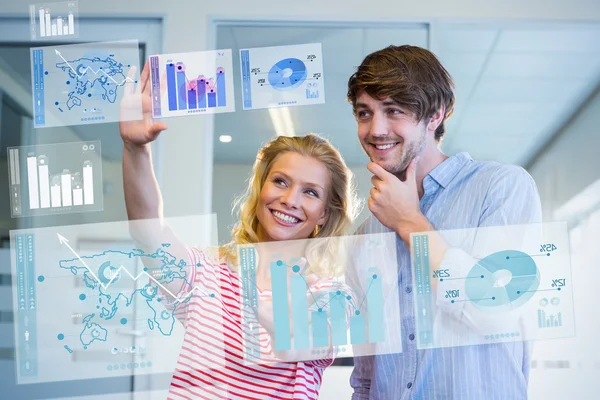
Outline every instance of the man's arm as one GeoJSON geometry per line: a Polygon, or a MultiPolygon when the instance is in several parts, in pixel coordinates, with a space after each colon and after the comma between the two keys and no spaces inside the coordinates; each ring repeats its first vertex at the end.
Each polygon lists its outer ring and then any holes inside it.
{"type": "Polygon", "coordinates": [[[369,400],[372,377],[374,360],[373,356],[354,357],[354,367],[350,379],[350,383],[353,389],[352,400],[369,400]]]}

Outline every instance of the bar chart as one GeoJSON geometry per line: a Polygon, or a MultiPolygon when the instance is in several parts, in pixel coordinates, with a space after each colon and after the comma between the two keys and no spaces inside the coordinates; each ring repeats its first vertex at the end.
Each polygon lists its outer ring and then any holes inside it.
{"type": "Polygon", "coordinates": [[[11,214],[13,218],[49,214],[94,211],[99,211],[103,210],[102,183],[102,171],[100,141],[17,147],[8,148],[9,170],[9,177],[11,189],[11,214]]]}
{"type": "MultiPolygon", "coordinates": [[[[268,291],[271,297],[273,324],[271,345],[274,352],[302,359],[317,359],[326,354],[335,353],[337,357],[356,355],[366,355],[402,351],[400,331],[397,284],[395,261],[390,256],[395,255],[393,250],[388,253],[380,253],[379,259],[369,256],[369,263],[360,262],[350,273],[354,278],[349,280],[344,276],[314,280],[314,276],[301,267],[301,258],[291,258],[279,257],[260,267],[256,261],[262,258],[255,247],[240,247],[239,252],[240,269],[242,278],[244,315],[250,316],[249,322],[245,327],[247,340],[245,351],[248,359],[257,360],[264,357],[259,346],[260,322],[251,319],[252,313],[261,307],[259,299],[266,291],[255,286],[257,273],[263,277],[267,268],[270,281],[268,291]],[[264,272],[257,272],[261,267],[264,272]]],[[[360,248],[356,246],[345,246],[350,242],[360,240],[355,238],[337,238],[345,248],[360,248]]],[[[365,241],[355,244],[367,247],[365,241]]],[[[367,249],[367,253],[373,253],[375,249],[367,249]]]]}
{"type": "Polygon", "coordinates": [[[231,49],[212,51],[175,54],[155,55],[150,57],[150,67],[152,83],[153,113],[154,117],[166,117],[187,115],[201,113],[218,113],[235,111],[233,93],[231,49]],[[161,87],[164,83],[165,87],[161,87]]]}
{"type": "Polygon", "coordinates": [[[545,310],[538,309],[538,327],[541,328],[562,327],[562,313],[560,312],[553,314],[546,314],[545,310]]]}
{"type": "Polygon", "coordinates": [[[61,37],[67,37],[71,38],[78,37],[79,33],[78,22],[78,1],[67,1],[65,2],[34,4],[30,5],[30,27],[32,40],[45,39],[57,39],[61,37]]]}

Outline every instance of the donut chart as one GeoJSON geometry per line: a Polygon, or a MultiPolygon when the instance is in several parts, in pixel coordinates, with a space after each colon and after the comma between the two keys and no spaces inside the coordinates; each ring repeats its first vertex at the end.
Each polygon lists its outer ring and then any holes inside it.
{"type": "Polygon", "coordinates": [[[112,282],[114,283],[120,279],[120,273],[117,273],[118,269],[112,266],[110,260],[101,265],[98,271],[98,276],[102,284],[106,285],[112,282]]]}
{"type": "Polygon", "coordinates": [[[287,58],[278,62],[272,67],[268,73],[268,81],[273,88],[277,90],[287,90],[295,88],[301,85],[305,80],[307,76],[307,68],[303,61],[297,58],[287,58]]]}
{"type": "Polygon", "coordinates": [[[465,286],[467,296],[471,303],[479,307],[488,309],[500,307],[516,308],[525,304],[539,287],[540,283],[540,272],[531,256],[520,251],[512,250],[507,250],[494,253],[484,258],[471,268],[468,274],[465,286]]]}

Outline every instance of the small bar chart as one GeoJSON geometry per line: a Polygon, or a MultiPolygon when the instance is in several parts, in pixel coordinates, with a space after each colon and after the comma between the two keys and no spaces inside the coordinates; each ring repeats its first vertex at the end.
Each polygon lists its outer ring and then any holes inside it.
{"type": "Polygon", "coordinates": [[[150,57],[150,66],[152,85],[153,117],[169,117],[205,113],[218,113],[235,111],[232,76],[232,61],[231,50],[217,50],[201,52],[173,54],[155,55],[150,57]]]}
{"type": "Polygon", "coordinates": [[[560,312],[553,314],[546,314],[545,310],[538,309],[538,327],[541,328],[562,327],[562,313],[560,312]]]}
{"type": "Polygon", "coordinates": [[[8,148],[10,194],[11,192],[11,214],[13,218],[49,214],[94,211],[99,211],[103,210],[102,183],[102,171],[100,141],[17,147],[8,148]]]}
{"type": "Polygon", "coordinates": [[[55,40],[63,37],[74,38],[79,36],[78,17],[78,1],[66,1],[62,2],[37,4],[30,5],[30,28],[32,40],[51,39],[55,40]]]}
{"type": "MultiPolygon", "coordinates": [[[[273,339],[270,344],[275,352],[303,353],[302,359],[313,358],[333,353],[339,357],[350,356],[352,351],[365,355],[383,352],[401,352],[401,337],[399,333],[399,313],[397,300],[397,290],[390,290],[396,283],[398,279],[385,279],[396,273],[391,267],[393,259],[375,261],[371,258],[370,266],[353,269],[350,274],[355,278],[347,281],[343,276],[338,279],[316,279],[302,267],[302,258],[282,258],[270,260],[267,267],[271,282],[269,290],[273,309],[273,339]]],[[[262,258],[255,247],[241,247],[239,251],[240,269],[242,277],[244,314],[249,315],[260,306],[259,296],[265,292],[254,286],[258,270],[257,260],[262,258]]],[[[257,359],[261,356],[256,338],[260,327],[256,320],[246,326],[247,339],[245,352],[257,359]]],[[[355,240],[347,238],[335,238],[341,242],[355,240]]]]}

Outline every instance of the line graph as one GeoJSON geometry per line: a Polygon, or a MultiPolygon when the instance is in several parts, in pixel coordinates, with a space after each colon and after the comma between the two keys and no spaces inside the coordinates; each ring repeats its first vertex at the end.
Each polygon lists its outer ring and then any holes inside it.
{"type": "Polygon", "coordinates": [[[141,99],[128,106],[127,112],[121,112],[120,104],[125,93],[124,86],[136,84],[139,78],[139,45],[137,40],[114,42],[103,42],[31,48],[32,84],[35,128],[110,122],[141,119],[141,99]]]}
{"type": "Polygon", "coordinates": [[[77,258],[97,282],[104,290],[108,289],[117,278],[122,270],[135,281],[136,281],[142,277],[146,277],[152,281],[161,289],[175,299],[174,303],[181,303],[187,300],[196,291],[200,292],[205,297],[215,297],[215,294],[208,294],[197,286],[195,286],[188,292],[182,296],[178,296],[174,294],[165,286],[151,275],[145,271],[140,272],[137,276],[132,275],[127,268],[121,265],[119,267],[116,271],[111,273],[112,277],[105,285],[102,281],[87,264],[83,259],[70,245],[68,239],[58,233],[57,234],[60,243],[66,246],[77,258]]]}
{"type": "Polygon", "coordinates": [[[64,61],[78,78],[82,78],[89,70],[96,75],[101,73],[118,86],[122,86],[125,82],[136,83],[138,82],[133,80],[128,77],[119,82],[112,78],[112,76],[108,74],[102,69],[96,70],[89,66],[84,67],[82,73],[78,73],[74,67],[67,61],[57,49],[55,49],[55,53],[64,61]]]}

